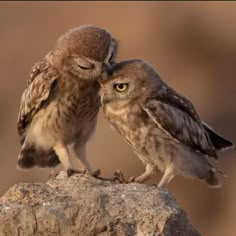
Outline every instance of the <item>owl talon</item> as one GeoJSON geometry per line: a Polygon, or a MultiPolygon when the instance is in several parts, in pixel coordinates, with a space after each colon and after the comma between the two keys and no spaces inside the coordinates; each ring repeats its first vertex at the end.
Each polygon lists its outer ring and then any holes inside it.
{"type": "Polygon", "coordinates": [[[134,183],[135,181],[135,177],[133,176],[131,177],[130,178],[128,182],[129,183],[134,183]]]}
{"type": "Polygon", "coordinates": [[[113,181],[116,179],[113,177],[102,177],[101,175],[101,171],[102,170],[98,169],[94,171],[90,171],[86,170],[86,173],[98,179],[105,181],[113,181]]]}
{"type": "Polygon", "coordinates": [[[99,169],[92,171],[87,169],[83,172],[86,174],[94,177],[97,177],[101,175],[101,173],[100,169],[99,169]]]}
{"type": "Polygon", "coordinates": [[[114,174],[115,179],[117,180],[121,183],[128,183],[128,182],[125,178],[123,173],[119,170],[116,170],[114,174]]]}
{"type": "Polygon", "coordinates": [[[100,180],[106,181],[110,181],[113,182],[117,179],[114,177],[104,177],[100,176],[96,176],[94,177],[100,180]]]}
{"type": "Polygon", "coordinates": [[[69,177],[73,175],[74,174],[78,174],[76,173],[80,174],[84,174],[85,172],[86,171],[78,170],[77,170],[69,168],[68,170],[67,168],[67,176],[69,177]]]}
{"type": "Polygon", "coordinates": [[[94,177],[99,177],[101,175],[101,171],[102,170],[98,169],[94,171],[92,171],[91,175],[94,177]]]}

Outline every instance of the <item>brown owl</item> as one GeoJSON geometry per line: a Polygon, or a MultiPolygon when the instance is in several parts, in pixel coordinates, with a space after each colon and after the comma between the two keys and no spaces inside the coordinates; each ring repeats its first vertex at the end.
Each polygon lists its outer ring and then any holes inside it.
{"type": "Polygon", "coordinates": [[[233,144],[218,134],[210,127],[200,119],[191,102],[183,96],[176,92],[161,80],[159,76],[151,66],[141,60],[132,60],[128,61],[124,61],[115,65],[108,72],[108,79],[106,76],[100,81],[101,85],[101,89],[100,93],[103,109],[106,118],[112,124],[133,150],[146,167],[146,171],[141,175],[136,178],[130,179],[141,183],[147,180],[159,170],[165,173],[157,186],[164,187],[174,176],[179,175],[202,180],[212,187],[219,187],[220,183],[216,176],[216,172],[220,172],[209,161],[210,156],[217,159],[217,151],[232,147],[233,144]]]}
{"type": "Polygon", "coordinates": [[[110,64],[114,63],[117,50],[117,44],[116,40],[112,38],[111,34],[105,30],[95,26],[85,25],[70,30],[59,38],[53,50],[48,53],[45,58],[37,63],[33,68],[25,90],[22,95],[18,120],[18,132],[22,146],[18,159],[18,167],[23,169],[34,167],[54,167],[61,163],[67,171],[68,175],[81,171],[73,169],[71,162],[70,155],[75,155],[81,162],[86,170],[91,174],[97,173],[91,166],[86,156],[86,144],[95,131],[100,104],[98,79],[103,71],[110,64]]]}

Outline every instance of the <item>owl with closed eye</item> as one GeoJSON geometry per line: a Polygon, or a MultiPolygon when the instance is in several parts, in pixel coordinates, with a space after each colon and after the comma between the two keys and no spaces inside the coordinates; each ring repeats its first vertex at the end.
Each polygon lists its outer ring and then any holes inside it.
{"type": "MultiPolygon", "coordinates": [[[[141,183],[147,180],[159,170],[163,172],[163,176],[158,185],[160,187],[165,187],[174,176],[179,175],[205,181],[210,187],[219,187],[220,183],[217,177],[216,173],[221,172],[210,163],[210,158],[217,159],[217,152],[233,146],[231,142],[215,132],[211,127],[201,120],[190,100],[178,93],[164,82],[150,65],[141,60],[131,60],[121,62],[113,66],[103,77],[100,81],[101,87],[100,94],[104,113],[106,118],[124,139],[143,163],[146,168],[145,172],[139,176],[129,180],[141,183]]],[[[123,177],[122,172],[117,173],[127,182],[123,177]]]]}
{"type": "Polygon", "coordinates": [[[54,167],[61,163],[69,175],[80,171],[73,168],[71,161],[71,154],[79,159],[83,166],[90,174],[94,175],[99,172],[94,170],[87,158],[86,151],[86,145],[95,131],[97,121],[97,117],[100,106],[99,87],[98,79],[106,68],[114,62],[117,51],[117,41],[113,38],[109,32],[104,29],[90,25],[84,25],[70,30],[60,37],[57,41],[54,48],[40,61],[32,68],[31,74],[21,100],[17,126],[20,140],[22,146],[17,163],[19,168],[24,169],[35,167],[54,167]]]}

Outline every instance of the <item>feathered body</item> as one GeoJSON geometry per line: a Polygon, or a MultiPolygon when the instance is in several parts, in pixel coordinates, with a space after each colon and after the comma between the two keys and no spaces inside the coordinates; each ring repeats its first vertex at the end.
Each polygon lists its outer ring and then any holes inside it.
{"type": "Polygon", "coordinates": [[[159,184],[160,188],[164,186],[176,175],[181,175],[204,180],[210,185],[214,187],[219,186],[219,182],[215,174],[216,169],[209,162],[208,157],[212,157],[217,158],[217,151],[224,148],[231,147],[232,143],[214,132],[211,128],[201,121],[192,104],[189,100],[175,91],[162,81],[154,69],[144,62],[140,60],[123,61],[115,66],[109,71],[110,77],[101,80],[101,90],[100,92],[105,116],[121,135],[130,146],[146,167],[145,173],[135,179],[136,182],[143,182],[155,174],[158,169],[165,173],[159,184]]]}
{"type": "Polygon", "coordinates": [[[58,41],[55,48],[41,61],[34,66],[26,88],[22,96],[18,121],[18,131],[21,142],[23,146],[18,161],[19,168],[29,168],[34,166],[43,167],[53,167],[57,165],[61,162],[66,169],[72,169],[68,148],[68,145],[72,145],[74,153],[81,161],[87,170],[92,171],[91,165],[87,162],[85,149],[87,142],[95,130],[100,103],[98,91],[99,87],[98,79],[104,69],[104,65],[111,63],[115,56],[116,50],[116,44],[115,40],[111,38],[110,34],[104,30],[93,26],[84,26],[72,30],[61,37],[58,41]]]}

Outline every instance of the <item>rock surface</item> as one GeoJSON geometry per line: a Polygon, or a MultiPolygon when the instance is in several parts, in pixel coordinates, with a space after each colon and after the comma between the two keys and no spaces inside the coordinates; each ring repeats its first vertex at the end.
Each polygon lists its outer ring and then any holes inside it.
{"type": "Polygon", "coordinates": [[[25,236],[40,235],[49,236],[53,235],[70,236],[79,235],[84,236],[103,235],[134,236],[132,235],[145,236],[177,236],[193,236],[200,235],[191,225],[188,220],[185,213],[167,191],[160,190],[155,187],[133,183],[129,184],[117,184],[96,179],[87,175],[75,175],[68,178],[64,172],[60,172],[58,176],[52,179],[46,184],[41,183],[37,184],[24,183],[18,184],[9,189],[7,193],[0,199],[0,235],[19,236],[25,236]]]}

